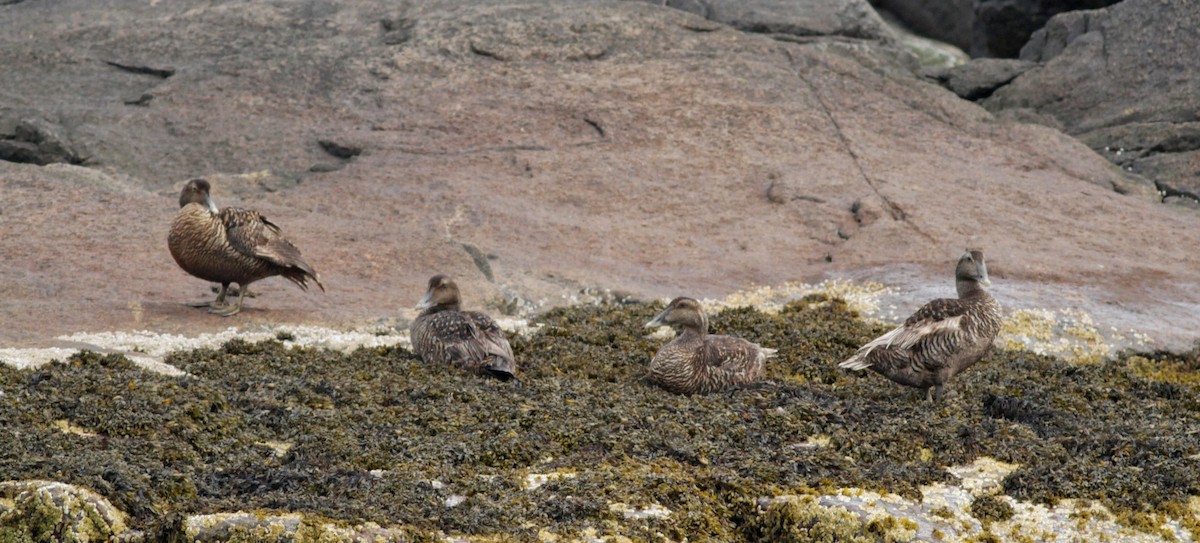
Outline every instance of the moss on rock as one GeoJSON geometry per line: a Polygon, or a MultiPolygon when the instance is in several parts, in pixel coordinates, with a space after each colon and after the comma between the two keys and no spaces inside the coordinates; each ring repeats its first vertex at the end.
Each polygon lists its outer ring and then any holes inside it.
{"type": "Polygon", "coordinates": [[[57,482],[32,480],[0,482],[0,496],[4,497],[5,504],[0,507],[0,542],[37,542],[83,543],[109,541],[126,530],[124,514],[115,508],[105,499],[89,490],[57,482]]]}
{"type": "Polygon", "coordinates": [[[1002,497],[992,494],[977,496],[972,502],[970,508],[971,514],[977,519],[985,523],[1008,521],[1014,516],[1015,512],[1012,506],[1002,497]]]}

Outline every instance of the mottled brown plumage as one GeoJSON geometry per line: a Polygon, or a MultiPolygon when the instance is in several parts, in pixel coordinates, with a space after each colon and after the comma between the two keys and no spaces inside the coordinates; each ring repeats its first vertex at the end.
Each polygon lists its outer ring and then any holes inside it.
{"type": "Polygon", "coordinates": [[[235,208],[217,209],[210,196],[210,185],[206,180],[196,179],[188,182],[180,193],[180,210],[172,224],[168,237],[168,247],[177,264],[190,275],[222,285],[215,301],[191,305],[209,308],[210,312],[226,316],[234,315],[240,311],[249,285],[255,281],[278,274],[307,290],[309,278],[324,292],[319,276],[302,257],[298,249],[283,237],[279,228],[256,211],[235,208]],[[239,285],[238,301],[232,307],[224,301],[230,283],[239,285]]]}
{"type": "Polygon", "coordinates": [[[461,301],[458,287],[454,281],[440,273],[430,279],[427,290],[417,308],[424,309],[410,325],[410,336],[414,351],[427,362],[459,367],[478,374],[492,376],[504,381],[512,379],[515,373],[515,363],[513,353],[504,333],[490,317],[478,312],[460,310],[461,301]]]}
{"type": "Polygon", "coordinates": [[[775,353],[775,349],[766,349],[743,339],[722,335],[708,335],[708,322],[698,301],[690,298],[681,297],[674,300],[648,323],[646,327],[670,325],[680,333],[657,352],[650,364],[647,379],[669,391],[677,393],[710,393],[753,382],[763,376],[765,360],[775,353]]]}
{"type": "Polygon", "coordinates": [[[931,401],[942,392],[943,385],[954,376],[980,360],[990,349],[1000,329],[1000,305],[981,286],[990,284],[983,254],[977,250],[968,252],[959,259],[956,270],[957,299],[935,299],[919,309],[900,326],[863,346],[852,356],[838,365],[843,368],[858,370],[869,368],[900,384],[925,389],[927,398],[931,401]]]}

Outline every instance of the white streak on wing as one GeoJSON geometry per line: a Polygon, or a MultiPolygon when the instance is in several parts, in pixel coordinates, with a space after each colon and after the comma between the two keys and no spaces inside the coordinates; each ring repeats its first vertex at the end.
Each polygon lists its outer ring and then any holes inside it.
{"type": "Polygon", "coordinates": [[[909,329],[899,337],[899,347],[903,349],[908,349],[924,338],[932,335],[941,334],[957,334],[961,328],[962,315],[959,315],[945,319],[934,321],[927,321],[918,326],[909,329]]]}
{"type": "Polygon", "coordinates": [[[925,321],[915,326],[902,325],[882,335],[861,347],[854,355],[839,364],[841,368],[856,370],[865,369],[873,365],[867,361],[868,355],[876,348],[887,348],[894,345],[901,349],[910,349],[922,339],[935,334],[955,334],[960,332],[962,315],[945,319],[925,321]]]}

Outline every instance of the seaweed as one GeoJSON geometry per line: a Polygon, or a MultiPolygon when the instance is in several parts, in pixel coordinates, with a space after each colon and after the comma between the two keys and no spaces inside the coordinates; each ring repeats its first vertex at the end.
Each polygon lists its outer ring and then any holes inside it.
{"type": "Polygon", "coordinates": [[[503,383],[424,363],[402,347],[365,348],[349,353],[232,340],[220,348],[177,353],[166,360],[188,373],[174,378],[144,371],[120,356],[83,353],[32,371],[0,367],[0,472],[13,479],[51,479],[92,488],[130,515],[129,524],[152,533],[171,531],[182,514],[240,510],[290,512],[343,521],[409,525],[413,534],[480,534],[529,540],[542,531],[697,541],[805,540],[816,534],[853,533],[867,541],[893,540],[907,528],[899,521],[856,522],[818,509],[804,498],[763,503],[760,498],[821,493],[849,486],[920,499],[922,485],[956,480],[945,468],[986,456],[1022,465],[1002,482],[1006,495],[1048,504],[1067,497],[1098,500],[1135,524],[1140,515],[1182,514],[1200,491],[1197,432],[1200,427],[1200,383],[1196,353],[1133,355],[1082,365],[1024,351],[996,351],[948,385],[946,398],[936,404],[877,375],[846,373],[835,365],[887,326],[864,322],[840,300],[812,295],[770,314],[751,308],[726,309],[710,317],[712,332],[734,334],[779,350],[760,384],[706,396],[673,395],[642,381],[647,363],[664,340],[646,336],[644,325],[662,304],[595,305],[555,309],[539,317],[535,334],[510,338],[521,369],[516,383],[503,383]],[[530,474],[557,474],[530,488],[530,474]]]}

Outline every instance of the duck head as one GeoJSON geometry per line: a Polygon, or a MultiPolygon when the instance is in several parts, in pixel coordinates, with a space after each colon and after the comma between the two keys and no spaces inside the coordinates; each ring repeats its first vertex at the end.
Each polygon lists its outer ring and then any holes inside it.
{"type": "Polygon", "coordinates": [[[964,296],[967,292],[979,289],[979,285],[990,286],[990,281],[986,264],[982,251],[978,250],[967,250],[958,261],[956,269],[956,282],[958,286],[960,297],[964,296]]]}
{"type": "Polygon", "coordinates": [[[677,329],[690,330],[702,333],[707,333],[708,323],[705,315],[699,302],[695,299],[684,297],[680,297],[671,301],[666,308],[645,325],[645,327],[670,326],[677,329]]]}
{"type": "Polygon", "coordinates": [[[210,183],[203,179],[193,179],[186,183],[181,192],[179,202],[181,208],[191,203],[196,203],[206,208],[213,213],[218,213],[217,207],[210,196],[210,183]]]}
{"type": "Polygon", "coordinates": [[[460,304],[460,297],[459,290],[455,282],[445,275],[439,274],[432,277],[429,281],[427,289],[423,297],[417,305],[417,309],[427,309],[433,307],[438,307],[457,308],[460,304]]]}

